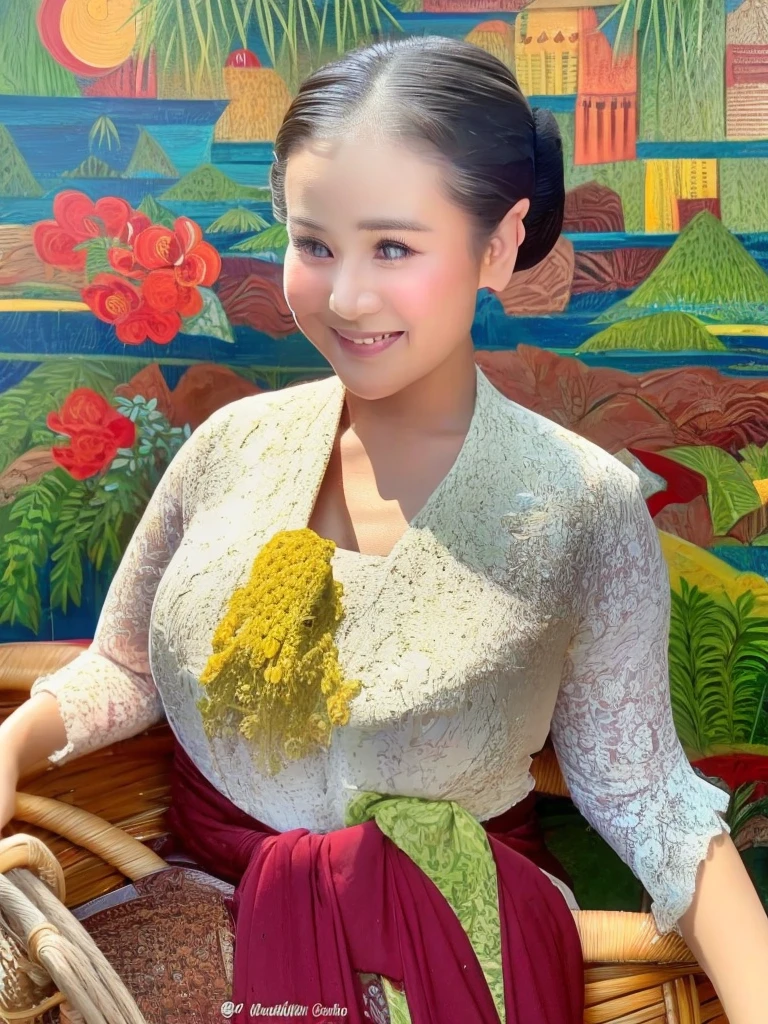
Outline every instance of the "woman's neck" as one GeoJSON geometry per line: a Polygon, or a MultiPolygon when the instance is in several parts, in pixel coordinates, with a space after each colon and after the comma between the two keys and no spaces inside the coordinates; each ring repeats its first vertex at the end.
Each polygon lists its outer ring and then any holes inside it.
{"type": "Polygon", "coordinates": [[[348,391],[343,421],[345,427],[352,430],[368,448],[369,442],[386,438],[390,444],[406,436],[425,436],[466,435],[475,407],[477,377],[474,350],[470,344],[459,348],[445,361],[428,374],[389,397],[375,400],[362,399],[348,391]]]}

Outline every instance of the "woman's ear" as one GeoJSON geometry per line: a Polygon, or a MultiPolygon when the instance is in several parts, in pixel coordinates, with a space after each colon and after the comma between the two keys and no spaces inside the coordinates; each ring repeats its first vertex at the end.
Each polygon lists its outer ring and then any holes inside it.
{"type": "Polygon", "coordinates": [[[519,248],[525,237],[525,229],[523,221],[530,208],[530,200],[525,198],[518,201],[507,213],[493,233],[486,246],[482,261],[479,285],[480,289],[486,288],[492,291],[501,291],[508,285],[513,273],[519,248]]]}

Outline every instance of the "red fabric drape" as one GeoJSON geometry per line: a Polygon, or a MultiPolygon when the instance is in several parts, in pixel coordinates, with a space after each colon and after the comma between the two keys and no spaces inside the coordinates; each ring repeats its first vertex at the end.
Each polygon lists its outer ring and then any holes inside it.
{"type": "MultiPolygon", "coordinates": [[[[324,1017],[315,1007],[346,1007],[349,1024],[364,1024],[357,972],[381,974],[405,985],[413,1024],[498,1024],[498,1015],[478,961],[455,914],[431,880],[371,822],[321,835],[298,829],[279,834],[239,810],[203,777],[180,747],[176,749],[171,796],[170,828],[202,868],[237,884],[234,903],[236,927],[234,1001],[245,1009],[233,1019],[246,1022],[252,1004],[267,1008],[292,1004],[309,1007],[309,1019],[333,1021],[339,1016],[324,1017]]],[[[507,1024],[582,1024],[584,984],[580,941],[572,915],[560,893],[532,861],[516,850],[512,831],[500,837],[488,832],[498,872],[507,1024]]],[[[510,823],[507,815],[495,820],[510,823]]]]}

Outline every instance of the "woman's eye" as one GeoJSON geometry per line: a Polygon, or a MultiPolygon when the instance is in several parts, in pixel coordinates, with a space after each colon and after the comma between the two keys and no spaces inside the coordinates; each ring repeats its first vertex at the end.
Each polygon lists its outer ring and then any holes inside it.
{"type": "Polygon", "coordinates": [[[299,251],[314,258],[326,258],[331,255],[330,251],[326,245],[316,239],[308,238],[298,238],[293,240],[294,247],[299,251]]]}
{"type": "Polygon", "coordinates": [[[377,250],[386,261],[395,261],[406,258],[414,254],[414,250],[403,243],[387,240],[378,243],[377,250]]]}
{"type": "MultiPolygon", "coordinates": [[[[381,240],[376,246],[376,252],[379,258],[386,262],[395,262],[414,255],[414,251],[404,243],[394,240],[381,240]]],[[[315,238],[305,237],[292,238],[292,245],[301,253],[315,259],[325,259],[332,258],[333,254],[327,245],[315,238]]]]}

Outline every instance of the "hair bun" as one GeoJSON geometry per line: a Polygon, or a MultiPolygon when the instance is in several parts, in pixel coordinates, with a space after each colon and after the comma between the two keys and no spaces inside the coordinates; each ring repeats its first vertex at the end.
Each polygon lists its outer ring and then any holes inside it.
{"type": "Polygon", "coordinates": [[[525,239],[520,247],[515,270],[520,271],[530,269],[542,261],[553,249],[561,233],[564,213],[565,193],[562,139],[555,117],[550,111],[540,108],[533,108],[534,127],[535,189],[529,212],[523,221],[526,232],[525,239]]]}

